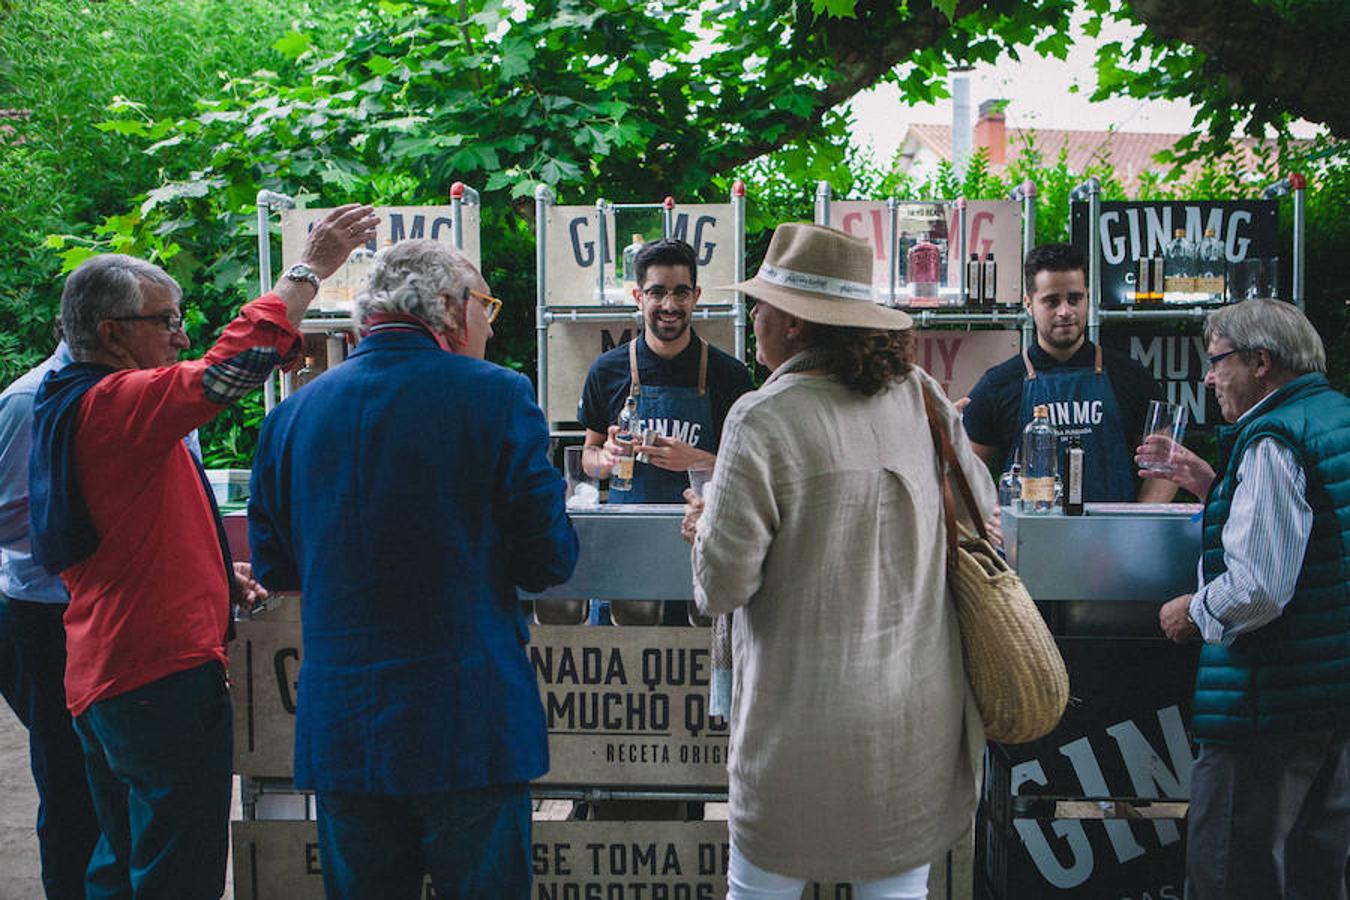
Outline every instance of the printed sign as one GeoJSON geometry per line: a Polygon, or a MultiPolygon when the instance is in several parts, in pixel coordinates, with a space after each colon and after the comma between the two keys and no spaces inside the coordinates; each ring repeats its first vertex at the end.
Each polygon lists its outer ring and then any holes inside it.
{"type": "MultiPolygon", "coordinates": [[[[896,264],[896,300],[903,305],[938,306],[940,298],[956,300],[961,274],[958,256],[959,212],[954,203],[903,203],[898,206],[896,235],[892,240],[889,209],[884,201],[833,201],[830,206],[830,225],[866,241],[873,249],[873,284],[879,298],[889,298],[891,287],[891,253],[898,248],[896,264]],[[932,243],[939,251],[938,281],[944,288],[928,297],[917,296],[914,284],[919,278],[910,252],[922,242],[932,243]]],[[[1017,201],[1001,200],[967,201],[967,254],[978,253],[983,260],[992,253],[996,267],[997,301],[1009,304],[1020,304],[1021,236],[1021,209],[1017,201]]]]}
{"type": "MultiPolygon", "coordinates": [[[[1264,260],[1263,270],[1278,268],[1267,264],[1280,255],[1277,225],[1278,201],[1243,200],[1232,201],[1102,201],[1099,228],[1101,248],[1101,300],[1103,309],[1134,306],[1138,259],[1164,255],[1176,229],[1184,229],[1187,241],[1197,244],[1209,229],[1222,244],[1225,269],[1236,274],[1246,272],[1245,261],[1264,260]]],[[[1088,246],[1088,203],[1079,201],[1071,205],[1071,242],[1086,253],[1088,246]]],[[[1230,289],[1229,299],[1246,299],[1247,287],[1266,297],[1275,290],[1274,279],[1267,285],[1256,283],[1245,286],[1240,296],[1230,289]]]]}
{"type": "Polygon", "coordinates": [[[1040,795],[1053,798],[1136,798],[1143,801],[1185,801],[1189,796],[1194,759],[1186,729],[1196,658],[1195,647],[1179,647],[1162,640],[1092,639],[1059,639],[1075,698],[1058,729],[1042,740],[1026,745],[991,745],[987,758],[984,812],[986,834],[977,842],[981,851],[977,864],[993,877],[993,896],[1012,898],[1052,896],[1069,898],[1180,897],[1183,872],[1181,823],[1174,819],[1134,820],[1091,820],[1024,817],[1013,814],[1012,798],[1040,795]]]}
{"type": "MultiPolygon", "coordinates": [[[[729,846],[726,822],[584,822],[535,821],[532,825],[532,900],[716,900],[725,896],[729,846]]],[[[323,900],[322,865],[314,822],[302,821],[236,821],[232,823],[234,858],[234,892],[238,900],[323,900]]],[[[850,900],[854,895],[849,884],[812,884],[805,887],[800,900],[850,900]]],[[[930,897],[946,897],[946,865],[936,864],[930,876],[930,897]]],[[[436,900],[438,895],[427,878],[421,893],[422,900],[436,900]]]]}
{"type": "MultiPolygon", "coordinates": [[[[548,402],[547,417],[550,422],[578,422],[578,409],[587,373],[598,355],[632,340],[641,326],[634,307],[634,311],[630,319],[623,321],[555,321],[548,329],[548,402]]],[[[733,319],[728,318],[694,320],[693,329],[710,344],[734,356],[735,339],[733,319]]]]}
{"type": "MultiPolygon", "coordinates": [[[[453,206],[375,207],[375,213],[380,219],[375,239],[363,248],[357,248],[340,269],[324,281],[310,309],[330,313],[351,312],[355,297],[367,280],[373,255],[380,249],[405,239],[428,238],[454,247],[453,206]]],[[[331,208],[283,210],[281,214],[283,269],[299,261],[306,236],[313,226],[331,212],[331,208]]],[[[480,208],[475,204],[461,203],[460,207],[462,219],[463,253],[476,266],[481,267],[480,208]]]]}
{"type": "MultiPolygon", "coordinates": [[[[706,711],[711,668],[708,631],[703,628],[639,628],[535,626],[527,651],[538,682],[549,728],[550,772],[536,782],[541,785],[673,786],[720,790],[726,787],[727,722],[706,711]]],[[[301,660],[301,635],[297,600],[254,620],[239,622],[230,654],[230,678],[234,695],[236,773],[257,777],[290,778],[292,773],[296,694],[301,660]]]]}
{"type": "Polygon", "coordinates": [[[1204,339],[1200,334],[1159,334],[1156,327],[1114,323],[1109,329],[1103,328],[1100,339],[1103,346],[1127,354],[1141,364],[1164,388],[1169,401],[1187,407],[1190,429],[1205,429],[1224,422],[1213,391],[1209,390],[1204,383],[1207,365],[1207,352],[1204,339]]]}
{"type": "Polygon", "coordinates": [[[551,770],[536,783],[553,785],[674,786],[722,789],[726,788],[727,722],[708,713],[708,686],[712,671],[708,630],[701,628],[589,628],[541,626],[534,628],[528,651],[541,691],[548,726],[551,770]]]}
{"type": "Polygon", "coordinates": [[[1020,332],[992,330],[980,331],[929,330],[917,332],[914,347],[914,362],[925,370],[941,384],[948,398],[954,401],[966,396],[987,370],[1018,353],[1020,349],[1020,332]]]}
{"type": "MultiPolygon", "coordinates": [[[[545,303],[550,306],[632,305],[632,299],[622,280],[620,247],[632,242],[630,231],[616,234],[616,212],[608,208],[605,219],[606,242],[600,246],[598,213],[594,206],[550,206],[547,211],[545,237],[546,273],[545,303]]],[[[733,303],[733,293],[716,289],[735,282],[735,229],[732,204],[692,204],[675,206],[671,236],[688,242],[695,250],[699,285],[704,287],[700,307],[733,303]]],[[[649,226],[641,233],[645,240],[653,240],[663,235],[649,226]]],[[[620,209],[618,227],[625,226],[620,209]]]]}

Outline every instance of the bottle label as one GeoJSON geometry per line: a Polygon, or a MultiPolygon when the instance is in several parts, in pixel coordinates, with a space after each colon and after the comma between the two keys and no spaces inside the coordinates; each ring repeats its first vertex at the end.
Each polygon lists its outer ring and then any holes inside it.
{"type": "Polygon", "coordinates": [[[616,457],[612,472],[611,478],[624,482],[631,480],[633,474],[634,464],[634,457],[630,455],[628,456],[616,457]]]}
{"type": "Polygon", "coordinates": [[[1021,485],[1021,497],[1024,502],[1042,502],[1048,504],[1053,504],[1055,495],[1054,477],[1048,477],[1028,478],[1024,474],[1021,485]]]}
{"type": "Polygon", "coordinates": [[[1072,505],[1081,505],[1083,501],[1082,495],[1083,477],[1083,454],[1081,450],[1068,452],[1068,486],[1066,502],[1072,505]]]}

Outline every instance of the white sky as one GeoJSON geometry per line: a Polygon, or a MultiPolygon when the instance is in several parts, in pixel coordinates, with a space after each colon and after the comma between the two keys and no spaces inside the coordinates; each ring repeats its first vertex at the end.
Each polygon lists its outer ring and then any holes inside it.
{"type": "MultiPolygon", "coordinates": [[[[979,103],[992,99],[1010,100],[1005,112],[1008,127],[1104,130],[1113,126],[1119,131],[1185,133],[1192,131],[1193,106],[1181,101],[1152,101],[1127,98],[1091,103],[1087,100],[1096,84],[1094,61],[1097,45],[1113,40],[1128,40],[1133,31],[1124,25],[1107,26],[1095,40],[1082,33],[1080,16],[1074,27],[1074,40],[1066,60],[1040,57],[1030,50],[1023,51],[1020,63],[1004,55],[996,65],[981,64],[969,72],[972,126],[978,115],[979,103]]],[[[851,103],[855,114],[854,135],[863,146],[871,145],[876,161],[884,166],[891,161],[910,123],[951,124],[952,104],[950,99],[933,104],[903,106],[897,87],[886,85],[858,94],[851,103]]],[[[1299,137],[1312,136],[1316,127],[1299,122],[1294,129],[1299,137]]]]}

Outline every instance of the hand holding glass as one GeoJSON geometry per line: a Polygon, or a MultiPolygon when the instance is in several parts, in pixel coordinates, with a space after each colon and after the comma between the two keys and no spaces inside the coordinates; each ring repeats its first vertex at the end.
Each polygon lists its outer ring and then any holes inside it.
{"type": "Polygon", "coordinates": [[[566,480],[566,508],[569,511],[599,508],[599,490],[598,481],[586,473],[582,463],[584,448],[578,445],[566,447],[564,451],[564,472],[566,480]]]}
{"type": "Polygon", "coordinates": [[[1161,435],[1170,439],[1166,452],[1155,458],[1145,458],[1140,460],[1140,468],[1157,472],[1172,472],[1176,447],[1183,443],[1188,419],[1187,406],[1154,400],[1149,403],[1145,427],[1145,438],[1154,435],[1161,435]]]}

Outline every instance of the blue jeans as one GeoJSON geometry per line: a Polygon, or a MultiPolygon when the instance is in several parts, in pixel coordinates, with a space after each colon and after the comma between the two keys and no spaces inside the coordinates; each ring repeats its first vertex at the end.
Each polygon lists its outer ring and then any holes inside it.
{"type": "Polygon", "coordinates": [[[86,879],[88,899],[123,898],[178,900],[218,900],[224,890],[233,753],[232,713],[222,665],[212,662],[172,674],[139,688],[93,704],[74,721],[84,747],[86,771],[102,833],[86,879]]]}
{"type": "Polygon", "coordinates": [[[66,659],[63,618],[67,605],[0,599],[0,691],[29,732],[30,764],[39,800],[36,828],[39,843],[43,887],[48,900],[85,897],[84,874],[100,832],[84,773],[83,752],[66,707],[63,679],[66,659]]]}
{"type": "Polygon", "coordinates": [[[318,791],[318,833],[325,891],[328,900],[350,900],[420,898],[424,873],[430,873],[438,900],[475,900],[489,897],[499,900],[527,899],[530,891],[531,808],[528,785],[521,783],[464,791],[400,796],[318,791]]]}

